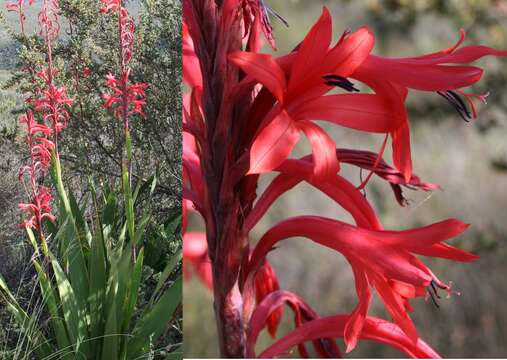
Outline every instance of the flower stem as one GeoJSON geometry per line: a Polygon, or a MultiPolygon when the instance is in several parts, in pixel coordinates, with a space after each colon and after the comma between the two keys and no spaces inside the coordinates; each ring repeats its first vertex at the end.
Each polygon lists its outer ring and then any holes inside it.
{"type": "MultiPolygon", "coordinates": [[[[215,286],[214,294],[214,307],[218,333],[221,358],[246,358],[246,346],[245,331],[242,314],[242,298],[236,282],[232,289],[223,295],[220,285],[215,286]]],[[[214,275],[214,282],[216,277],[214,275]]]]}

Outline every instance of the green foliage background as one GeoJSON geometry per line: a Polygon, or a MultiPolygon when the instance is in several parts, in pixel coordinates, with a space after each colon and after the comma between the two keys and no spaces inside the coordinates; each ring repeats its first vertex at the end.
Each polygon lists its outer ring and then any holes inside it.
{"type": "MultiPolygon", "coordinates": [[[[439,95],[411,92],[408,103],[411,124],[414,171],[425,181],[439,183],[444,190],[430,194],[405,191],[412,204],[407,208],[400,208],[396,203],[387,184],[375,178],[368,184],[367,197],[373,204],[386,228],[403,229],[426,224],[450,217],[457,217],[472,225],[465,235],[452,243],[481,255],[481,259],[473,264],[461,264],[445,261],[424,259],[442,280],[451,281],[463,295],[441,300],[439,309],[420,298],[413,302],[415,310],[412,316],[423,338],[445,358],[507,357],[506,328],[507,318],[505,276],[507,268],[507,224],[505,220],[507,177],[507,59],[485,58],[477,63],[486,69],[486,74],[473,90],[479,93],[490,92],[487,106],[480,106],[479,118],[469,124],[463,122],[450,106],[439,95]]],[[[293,49],[320,15],[323,4],[332,12],[335,40],[347,29],[367,25],[374,31],[376,38],[374,53],[386,56],[412,56],[446,48],[457,41],[460,27],[467,31],[466,44],[478,43],[507,50],[507,0],[267,0],[268,4],[289,22],[289,29],[274,19],[275,31],[280,55],[293,49]]],[[[299,293],[322,315],[351,311],[357,302],[351,270],[342,257],[302,239],[293,239],[285,242],[268,257],[280,277],[281,287],[299,293]]],[[[218,355],[211,294],[195,280],[184,285],[184,331],[185,357],[213,357],[218,355]]],[[[289,216],[311,214],[335,217],[351,221],[350,217],[308,186],[300,185],[280,199],[254,231],[252,238],[253,243],[272,225],[289,216]]],[[[361,148],[378,151],[382,138],[322,124],[340,147],[361,148]]],[[[400,353],[375,343],[363,342],[348,357],[401,357],[400,353]]],[[[292,316],[287,309],[279,337],[292,329],[292,316]]],[[[358,169],[343,166],[344,174],[355,183],[359,184],[358,169]]],[[[375,297],[371,314],[389,318],[375,297]]],[[[296,151],[297,156],[308,154],[311,148],[308,143],[301,143],[296,151]]],[[[265,332],[259,344],[259,351],[272,341],[265,332]]],[[[194,218],[193,227],[198,228],[202,225],[194,218]]],[[[384,157],[390,160],[390,152],[384,157]]],[[[296,350],[291,356],[298,357],[296,350]]]]}

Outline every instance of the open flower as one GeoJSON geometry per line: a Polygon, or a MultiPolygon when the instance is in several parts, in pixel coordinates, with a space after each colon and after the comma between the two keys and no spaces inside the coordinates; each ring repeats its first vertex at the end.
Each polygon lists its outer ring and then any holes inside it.
{"type": "Polygon", "coordinates": [[[285,220],[271,228],[261,239],[252,253],[249,268],[254,270],[278,241],[291,237],[303,236],[343,254],[351,265],[355,275],[359,304],[349,320],[351,323],[346,329],[345,339],[348,343],[348,351],[354,347],[363,326],[371,296],[368,287],[373,286],[379,294],[386,308],[397,324],[414,342],[418,336],[415,328],[406,311],[406,300],[418,296],[424,296],[427,289],[435,286],[448,289],[414,254],[452,259],[458,261],[472,261],[478,258],[442,242],[462,233],[468,226],[457,220],[451,219],[425,227],[403,231],[369,230],[352,226],[337,220],[313,216],[302,216],[285,220]]]}

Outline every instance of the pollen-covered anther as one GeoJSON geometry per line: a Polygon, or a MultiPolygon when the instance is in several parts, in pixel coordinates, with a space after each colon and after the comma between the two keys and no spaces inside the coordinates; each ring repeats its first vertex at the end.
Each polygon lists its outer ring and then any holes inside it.
{"type": "Polygon", "coordinates": [[[359,92],[360,90],[355,87],[354,83],[353,83],[346,78],[338,75],[332,74],[328,74],[321,77],[325,80],[325,84],[331,86],[336,86],[341,88],[349,92],[359,92]]]}

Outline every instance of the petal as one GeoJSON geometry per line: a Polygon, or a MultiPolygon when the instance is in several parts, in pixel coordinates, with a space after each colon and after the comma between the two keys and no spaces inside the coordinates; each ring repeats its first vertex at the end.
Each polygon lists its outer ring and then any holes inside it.
{"type": "Polygon", "coordinates": [[[325,181],[316,181],[313,176],[313,169],[310,156],[302,160],[287,160],[279,166],[276,170],[282,173],[272,181],[259,198],[246,220],[244,228],[247,233],[252,229],[267,211],[272,204],[283,194],[304,180],[324,193],[336,202],[351,214],[358,226],[366,228],[381,230],[382,226],[372,207],[361,193],[346,179],[338,175],[325,181]]]}
{"type": "Polygon", "coordinates": [[[206,234],[201,232],[186,232],[183,237],[183,258],[193,259],[201,257],[206,255],[208,249],[206,237],[206,234]]]}
{"type": "Polygon", "coordinates": [[[252,145],[250,152],[250,168],[247,174],[257,174],[267,172],[272,170],[281,164],[288,157],[298,140],[300,135],[298,129],[286,111],[282,110],[256,137],[252,145]]]}
{"type": "Polygon", "coordinates": [[[358,304],[352,313],[345,327],[343,336],[346,346],[346,353],[351,352],[356,346],[361,334],[366,318],[371,298],[371,294],[365,272],[361,269],[359,264],[354,261],[350,261],[353,270],[357,294],[359,300],[358,304]]]}
{"type": "Polygon", "coordinates": [[[322,120],[331,122],[335,124],[354,129],[367,132],[386,133],[391,131],[395,128],[396,124],[393,120],[392,112],[380,96],[371,94],[340,94],[336,95],[322,96],[303,103],[296,108],[292,113],[295,118],[303,120],[322,120]]]}
{"type": "MultiPolygon", "coordinates": [[[[250,319],[247,334],[247,340],[248,344],[247,349],[249,357],[255,357],[255,344],[257,340],[259,332],[263,329],[267,321],[272,314],[284,304],[289,305],[295,314],[295,319],[296,327],[300,327],[306,322],[319,318],[318,314],[302,299],[295,294],[288,291],[279,290],[270,294],[257,306],[250,319]]],[[[340,350],[332,338],[317,338],[312,340],[316,351],[320,357],[327,357],[336,358],[341,357],[340,350]]],[[[303,343],[298,348],[302,357],[309,357],[303,343]]]]}
{"type": "Polygon", "coordinates": [[[470,262],[478,260],[480,257],[478,256],[445,243],[437,243],[428,248],[415,248],[411,250],[413,252],[417,254],[425,256],[443,258],[463,262],[470,262]]]}
{"type": "MultiPolygon", "coordinates": [[[[254,249],[250,261],[249,269],[255,269],[273,247],[279,241],[292,237],[305,237],[319,244],[338,251],[348,258],[357,258],[367,267],[385,277],[400,280],[418,286],[427,286],[432,279],[430,275],[414,264],[414,257],[401,248],[390,245],[383,241],[385,237],[384,232],[368,230],[356,227],[337,220],[316,216],[298,216],[280,222],[265,233],[254,249]]],[[[410,242],[410,235],[400,230],[400,236],[405,233],[407,237],[405,241],[410,242]]]]}
{"type": "Polygon", "coordinates": [[[469,86],[479,81],[482,76],[483,72],[481,68],[473,66],[424,65],[415,64],[402,62],[370,55],[367,60],[362,63],[361,68],[370,71],[375,71],[380,78],[411,88],[426,91],[445,91],[451,89],[455,89],[469,86]]]}
{"type": "Polygon", "coordinates": [[[384,278],[373,273],[369,273],[370,278],[384,305],[396,324],[400,327],[410,340],[416,343],[418,338],[417,331],[411,319],[407,313],[405,307],[405,303],[402,297],[393,291],[393,290],[384,278]]]}
{"type": "Polygon", "coordinates": [[[333,73],[345,77],[350,76],[368,57],[374,46],[374,34],[366,27],[360,27],[357,31],[346,37],[331,50],[322,65],[327,73],[333,73]]]}
{"type": "Polygon", "coordinates": [[[291,76],[289,82],[288,93],[297,96],[300,92],[305,90],[306,86],[310,84],[306,82],[313,79],[317,76],[324,57],[328,50],[332,36],[332,26],[331,17],[326,7],[324,7],[321,16],[308,33],[299,48],[290,72],[291,76]]]}
{"type": "MultiPolygon", "coordinates": [[[[321,318],[308,322],[299,327],[272,345],[258,356],[261,358],[269,358],[276,357],[288,351],[294,346],[314,339],[325,338],[342,337],[344,332],[344,328],[349,316],[342,314],[321,318]]],[[[418,338],[417,343],[413,343],[402,331],[399,327],[394,324],[378,318],[371,317],[367,317],[365,323],[361,338],[389,345],[403,352],[409,356],[415,358],[439,358],[441,357],[422,340],[418,338]]]]}
{"type": "MultiPolygon", "coordinates": [[[[264,298],[270,294],[280,289],[279,287],[278,280],[276,274],[274,270],[266,260],[257,272],[255,279],[256,296],[256,300],[257,304],[261,303],[264,298]]],[[[281,307],[272,311],[267,321],[268,331],[272,338],[275,338],[277,329],[282,317],[282,309],[281,307]]]]}
{"type": "Polygon", "coordinates": [[[333,177],[336,175],[340,168],[336,153],[336,146],[334,142],[324,130],[317,125],[308,121],[298,121],[298,126],[305,134],[311,143],[312,149],[315,180],[333,177]]]}
{"type": "Polygon", "coordinates": [[[410,132],[408,122],[402,125],[402,126],[391,133],[392,138],[393,158],[394,165],[400,170],[403,175],[406,182],[408,182],[412,176],[412,162],[411,158],[410,137],[410,132]]]}
{"type": "Polygon", "coordinates": [[[279,102],[283,102],[284,92],[286,84],[285,75],[280,67],[272,57],[271,55],[240,51],[229,54],[228,59],[241,68],[244,72],[269,89],[272,94],[276,97],[279,102]]]}
{"type": "Polygon", "coordinates": [[[470,226],[456,219],[449,219],[426,226],[402,231],[392,231],[384,230],[381,236],[383,242],[393,245],[402,246],[411,251],[415,249],[421,249],[457,236],[464,232],[468,227],[470,226]]]}

